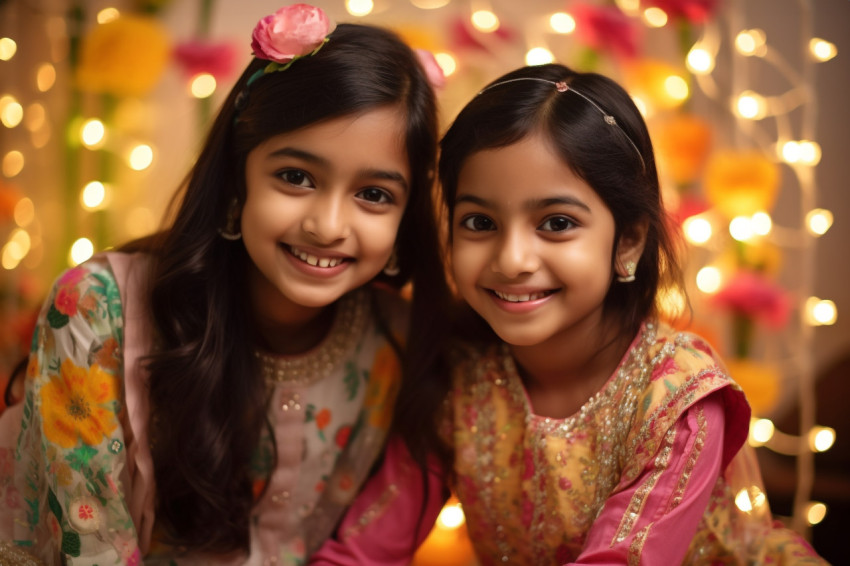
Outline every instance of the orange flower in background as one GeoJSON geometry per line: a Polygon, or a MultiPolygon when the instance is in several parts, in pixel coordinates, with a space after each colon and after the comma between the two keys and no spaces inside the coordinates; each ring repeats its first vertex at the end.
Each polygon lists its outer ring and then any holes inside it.
{"type": "Polygon", "coordinates": [[[89,368],[78,367],[69,358],[62,362],[59,375],[51,377],[50,381],[43,386],[39,392],[43,417],[45,438],[65,448],[75,447],[80,439],[87,445],[96,445],[116,428],[115,415],[109,404],[117,400],[119,389],[119,383],[116,377],[104,371],[96,363],[89,368]]]}
{"type": "Polygon", "coordinates": [[[733,380],[741,386],[751,407],[753,416],[762,416],[769,415],[778,402],[780,394],[780,372],[775,365],[748,359],[732,358],[726,360],[725,364],[733,380]]]}
{"type": "Polygon", "coordinates": [[[716,209],[728,217],[749,216],[759,211],[770,211],[774,205],[779,186],[779,170],[777,165],[760,152],[755,150],[736,151],[732,150],[724,150],[713,153],[706,167],[705,186],[706,197],[716,209]]]}
{"type": "Polygon", "coordinates": [[[696,115],[688,113],[677,113],[674,117],[660,122],[653,136],[660,168],[668,174],[676,184],[683,185],[697,180],[700,176],[711,146],[712,130],[710,124],[704,119],[696,115]]]}
{"type": "Polygon", "coordinates": [[[80,61],[76,75],[77,87],[84,91],[122,96],[142,96],[150,92],[162,76],[171,54],[170,42],[165,29],[155,18],[123,14],[120,18],[96,26],[82,40],[80,61]]]}
{"type": "Polygon", "coordinates": [[[14,185],[0,180],[0,221],[10,220],[14,214],[14,209],[19,201],[23,196],[18,188],[14,185]]]}
{"type": "Polygon", "coordinates": [[[642,100],[647,106],[650,111],[656,109],[674,109],[679,107],[688,97],[674,96],[675,91],[670,91],[670,79],[676,77],[687,83],[684,77],[688,76],[685,70],[674,66],[664,61],[645,58],[631,61],[623,66],[623,81],[627,91],[633,96],[642,100]]]}

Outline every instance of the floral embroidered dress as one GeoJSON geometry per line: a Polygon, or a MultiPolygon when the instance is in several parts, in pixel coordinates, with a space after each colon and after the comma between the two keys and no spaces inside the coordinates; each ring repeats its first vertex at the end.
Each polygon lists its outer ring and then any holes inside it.
{"type": "Polygon", "coordinates": [[[355,291],[340,300],[333,327],[323,343],[303,356],[287,357],[258,352],[259,365],[269,388],[268,417],[272,430],[261,439],[252,466],[258,499],[252,519],[250,556],[199,556],[182,553],[157,541],[154,501],[153,469],[147,431],[149,410],[140,358],[150,350],[151,341],[139,290],[148,270],[148,257],[109,252],[62,274],[40,313],[27,371],[25,400],[0,416],[0,564],[24,548],[47,564],[91,565],[134,564],[304,564],[307,554],[322,544],[363,482],[382,449],[400,376],[400,366],[390,343],[378,328],[370,307],[370,292],[390,314],[390,330],[401,337],[406,321],[406,304],[397,295],[376,289],[355,291]],[[273,458],[272,435],[277,446],[277,462],[273,458]]]}
{"type": "MultiPolygon", "coordinates": [[[[612,377],[576,414],[563,420],[535,415],[513,360],[505,345],[469,352],[454,373],[449,437],[455,448],[456,492],[463,506],[471,541],[481,565],[510,564],[534,566],[564,564],[824,564],[808,544],[794,532],[773,524],[752,450],[745,444],[750,412],[740,388],[732,381],[708,345],[698,337],[650,322],[645,324],[612,377]]],[[[409,456],[394,443],[380,473],[370,481],[342,524],[340,540],[328,540],[311,564],[405,564],[405,549],[381,547],[380,540],[412,531],[422,499],[421,484],[406,478],[402,470],[410,465],[409,456]]],[[[432,473],[430,493],[439,492],[440,478],[432,473]]],[[[429,503],[428,519],[434,519],[438,506],[429,503]]]]}

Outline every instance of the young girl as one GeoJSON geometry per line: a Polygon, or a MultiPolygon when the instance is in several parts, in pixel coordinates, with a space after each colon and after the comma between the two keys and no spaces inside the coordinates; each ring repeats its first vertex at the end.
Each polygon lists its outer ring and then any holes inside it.
{"type": "Polygon", "coordinates": [[[402,371],[427,366],[423,345],[434,343],[436,331],[425,311],[440,304],[445,289],[431,198],[437,141],[435,96],[415,53],[388,30],[342,23],[331,34],[325,13],[307,5],[293,5],[261,20],[253,34],[254,57],[229,95],[183,188],[185,192],[169,230],[115,252],[102,254],[60,276],[44,306],[33,340],[23,405],[3,416],[21,432],[14,455],[14,477],[3,479],[7,509],[2,523],[5,553],[30,552],[49,564],[299,564],[326,539],[381,452],[402,371]],[[397,290],[411,279],[415,287],[411,316],[397,290]],[[400,341],[410,345],[400,364],[400,341]]]}
{"type": "MultiPolygon", "coordinates": [[[[519,69],[488,85],[462,110],[441,143],[440,177],[450,220],[451,261],[458,292],[490,330],[467,335],[448,382],[422,383],[421,391],[440,390],[442,394],[421,397],[422,411],[438,412],[443,402],[442,438],[454,453],[442,466],[463,507],[471,540],[481,564],[703,564],[822,563],[806,543],[792,531],[773,527],[754,458],[745,444],[750,412],[743,395],[708,344],[693,334],[678,332],[657,318],[658,289],[681,283],[646,126],[627,93],[614,82],[597,74],[578,73],[557,64],[519,69]]],[[[408,562],[420,509],[425,524],[434,518],[441,501],[423,497],[420,482],[402,446],[393,444],[382,471],[369,484],[338,530],[338,540],[328,541],[314,563],[401,564],[408,562]]],[[[446,453],[433,436],[407,425],[405,438],[414,457],[446,453]]],[[[430,494],[440,493],[440,466],[430,466],[430,494]]],[[[400,411],[399,419],[423,417],[400,411]]]]}

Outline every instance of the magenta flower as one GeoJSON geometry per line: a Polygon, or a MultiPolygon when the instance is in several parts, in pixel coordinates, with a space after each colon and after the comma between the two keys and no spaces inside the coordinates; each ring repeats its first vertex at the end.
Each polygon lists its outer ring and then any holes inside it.
{"type": "Polygon", "coordinates": [[[628,59],[632,59],[638,54],[639,30],[629,18],[617,7],[608,5],[600,6],[583,3],[575,3],[569,8],[576,23],[576,37],[580,42],[597,51],[608,52],[617,57],[628,59]]]}
{"type": "Polygon", "coordinates": [[[254,55],[258,58],[283,64],[288,63],[295,59],[312,53],[322,46],[331,30],[330,22],[324,11],[319,8],[305,4],[293,4],[282,8],[260,20],[253,31],[252,47],[254,55]]]}
{"type": "Polygon", "coordinates": [[[697,24],[703,23],[710,19],[719,3],[719,0],[649,0],[648,4],[661,9],[672,19],[685,19],[692,23],[697,24]]]}
{"type": "Polygon", "coordinates": [[[727,285],[714,296],[712,301],[715,305],[728,310],[735,314],[760,322],[768,327],[780,328],[787,323],[791,307],[790,300],[786,292],[772,281],[758,273],[743,270],[739,272],[729,281],[727,285]]]}
{"type": "Polygon", "coordinates": [[[231,42],[212,42],[201,40],[193,40],[178,45],[174,51],[174,58],[187,77],[192,77],[201,73],[208,73],[212,75],[218,80],[225,80],[232,76],[236,68],[238,53],[236,45],[231,42]]]}
{"type": "Polygon", "coordinates": [[[433,55],[430,51],[422,49],[415,49],[414,51],[419,61],[426,73],[427,78],[432,87],[436,90],[443,88],[446,82],[445,74],[433,55]]]}

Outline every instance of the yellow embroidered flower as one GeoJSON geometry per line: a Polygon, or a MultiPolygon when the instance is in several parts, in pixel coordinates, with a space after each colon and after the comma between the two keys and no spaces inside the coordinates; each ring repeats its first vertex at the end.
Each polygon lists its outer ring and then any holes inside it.
{"type": "Polygon", "coordinates": [[[147,94],[159,80],[170,58],[170,45],[165,29],[152,17],[123,15],[117,19],[94,27],[90,33],[83,38],[80,62],[76,77],[78,86],[81,90],[98,93],[106,93],[122,96],[141,96],[147,94]]]}
{"type": "Polygon", "coordinates": [[[41,408],[43,416],[44,434],[48,440],[64,448],[74,447],[80,438],[86,445],[96,445],[117,427],[113,411],[106,405],[116,400],[119,386],[118,379],[103,370],[95,363],[89,369],[78,367],[70,360],[66,360],[61,364],[60,375],[52,377],[40,390],[41,408]]]}

